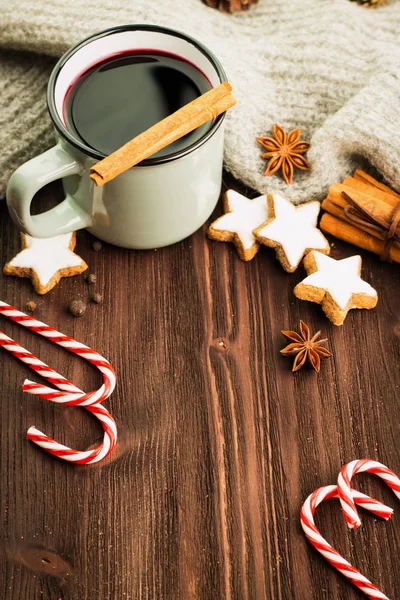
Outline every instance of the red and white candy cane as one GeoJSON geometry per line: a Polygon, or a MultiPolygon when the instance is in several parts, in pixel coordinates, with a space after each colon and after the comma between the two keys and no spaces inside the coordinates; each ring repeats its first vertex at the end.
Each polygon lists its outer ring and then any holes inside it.
{"type": "Polygon", "coordinates": [[[86,394],[82,391],[70,391],[56,392],[51,388],[33,382],[28,380],[24,381],[24,390],[39,397],[59,403],[65,403],[69,405],[89,406],[103,401],[111,394],[115,387],[116,380],[115,371],[108,361],[95,351],[71,338],[55,330],[44,323],[37,320],[32,317],[5,303],[0,300],[0,314],[21,325],[37,333],[71,352],[80,356],[94,365],[102,372],[104,383],[99,389],[86,394]]]}
{"type": "Polygon", "coordinates": [[[363,459],[359,460],[355,460],[347,464],[342,468],[338,478],[338,487],[340,500],[346,521],[350,529],[360,527],[361,523],[351,492],[351,488],[350,484],[352,477],[358,473],[363,472],[373,473],[383,479],[388,486],[393,490],[398,499],[400,499],[400,480],[395,473],[382,464],[378,462],[368,459],[363,459]]]}
{"type": "Polygon", "coordinates": [[[76,451],[57,442],[44,434],[35,427],[28,429],[27,437],[53,455],[76,464],[90,464],[100,461],[111,452],[115,445],[117,438],[117,431],[115,421],[110,414],[100,403],[112,393],[116,381],[115,372],[110,363],[99,354],[88,347],[56,331],[45,324],[0,301],[0,313],[28,328],[36,332],[96,365],[102,373],[104,382],[99,390],[86,394],[72,383],[45,364],[2,332],[0,332],[0,345],[48,381],[60,389],[56,390],[26,380],[23,385],[23,390],[53,402],[57,402],[73,406],[82,406],[100,420],[104,430],[103,442],[95,449],[87,451],[76,451]]]}
{"type": "MultiPolygon", "coordinates": [[[[316,526],[314,520],[314,513],[319,504],[325,500],[339,497],[339,487],[334,485],[319,488],[310,495],[302,506],[300,513],[301,524],[307,538],[310,542],[324,557],[328,562],[347,578],[366,595],[372,598],[383,600],[390,600],[379,589],[338,553],[323,537],[316,526]]],[[[378,501],[352,489],[350,492],[352,498],[352,502],[358,505],[380,517],[387,519],[392,515],[393,510],[378,501]]]]}

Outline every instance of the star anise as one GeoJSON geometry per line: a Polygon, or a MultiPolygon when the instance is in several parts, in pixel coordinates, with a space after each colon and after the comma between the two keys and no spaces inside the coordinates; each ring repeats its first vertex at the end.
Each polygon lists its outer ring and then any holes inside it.
{"type": "Polygon", "coordinates": [[[310,170],[310,166],[306,159],[301,155],[306,153],[310,147],[310,143],[300,140],[300,129],[294,129],[287,134],[279,125],[275,124],[273,128],[273,137],[258,137],[257,140],[268,152],[259,155],[264,158],[270,159],[264,175],[268,177],[280,169],[287,184],[291,184],[293,179],[294,167],[304,171],[310,170]]]}
{"type": "Polygon", "coordinates": [[[332,356],[332,353],[322,346],[328,339],[319,340],[322,331],[318,331],[312,338],[310,335],[310,328],[300,319],[300,334],[293,331],[280,331],[291,343],[279,352],[285,355],[296,355],[292,370],[293,372],[299,370],[305,363],[307,359],[316,372],[320,372],[320,358],[326,358],[332,356]]]}

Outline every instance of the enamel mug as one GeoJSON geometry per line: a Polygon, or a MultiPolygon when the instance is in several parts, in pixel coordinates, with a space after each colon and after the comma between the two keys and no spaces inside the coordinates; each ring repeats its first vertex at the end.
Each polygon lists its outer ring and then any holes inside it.
{"type": "Polygon", "coordinates": [[[197,41],[182,33],[162,27],[142,25],[128,25],[108,29],[87,38],[69,50],[56,65],[49,80],[47,95],[48,110],[56,131],[58,142],[54,147],[19,167],[10,178],[7,190],[7,201],[10,215],[22,231],[34,237],[46,238],[85,228],[102,240],[121,247],[143,249],[161,247],[180,241],[201,227],[211,214],[219,198],[222,179],[224,114],[217,117],[202,137],[183,150],[160,157],[149,158],[102,186],[96,187],[89,176],[89,168],[105,156],[82,143],[66,126],[63,115],[63,107],[66,96],[73,82],[90,67],[114,54],[137,49],[146,51],[155,49],[176,55],[193,64],[205,74],[213,88],[227,79],[220,63],[207,48],[197,41]],[[30,208],[35,193],[47,183],[62,178],[66,198],[59,204],[43,214],[32,215],[30,208]]]}

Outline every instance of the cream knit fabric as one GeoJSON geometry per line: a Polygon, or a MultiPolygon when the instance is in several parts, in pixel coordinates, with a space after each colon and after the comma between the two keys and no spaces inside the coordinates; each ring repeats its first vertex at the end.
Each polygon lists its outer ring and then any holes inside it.
{"type": "Polygon", "coordinates": [[[322,198],[329,185],[340,180],[366,161],[374,165],[395,188],[400,189],[400,2],[393,1],[386,7],[375,10],[368,10],[346,0],[263,0],[249,11],[235,15],[223,14],[202,4],[200,0],[122,0],[3,0],[0,12],[0,197],[4,197],[7,180],[17,166],[53,144],[53,134],[45,103],[46,82],[55,60],[70,46],[91,33],[114,25],[135,22],[170,26],[192,35],[210,47],[222,61],[234,89],[238,104],[228,115],[225,152],[226,167],[238,178],[259,192],[282,190],[295,202],[322,198]],[[307,155],[313,169],[308,173],[296,173],[293,186],[287,186],[278,175],[264,178],[265,162],[259,156],[261,149],[255,141],[256,136],[268,135],[275,121],[286,129],[301,127],[303,139],[310,140],[313,146],[307,155]]]}

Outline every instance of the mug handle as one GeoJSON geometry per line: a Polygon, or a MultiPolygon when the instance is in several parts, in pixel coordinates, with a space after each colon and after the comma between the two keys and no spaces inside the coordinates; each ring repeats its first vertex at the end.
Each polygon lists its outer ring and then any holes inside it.
{"type": "Polygon", "coordinates": [[[84,167],[59,144],[57,145],[19,167],[12,175],[9,181],[6,194],[8,209],[13,220],[22,231],[34,237],[41,238],[46,238],[71,232],[92,225],[91,216],[79,206],[73,198],[69,195],[59,204],[53,208],[38,215],[31,215],[30,206],[35,193],[45,185],[60,178],[75,174],[82,174],[84,167]]]}

